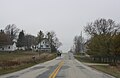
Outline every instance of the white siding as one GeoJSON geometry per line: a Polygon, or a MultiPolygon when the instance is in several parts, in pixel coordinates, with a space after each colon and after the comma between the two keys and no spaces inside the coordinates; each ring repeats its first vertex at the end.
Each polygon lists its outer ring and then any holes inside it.
{"type": "Polygon", "coordinates": [[[50,45],[48,41],[46,40],[42,40],[42,42],[37,45],[37,48],[40,49],[41,48],[41,50],[48,51],[52,50],[50,49],[50,45]],[[41,47],[40,46],[41,44],[41,47]]]}
{"type": "Polygon", "coordinates": [[[6,45],[1,47],[0,50],[1,51],[15,51],[17,49],[16,44],[15,42],[13,45],[6,45]]]}

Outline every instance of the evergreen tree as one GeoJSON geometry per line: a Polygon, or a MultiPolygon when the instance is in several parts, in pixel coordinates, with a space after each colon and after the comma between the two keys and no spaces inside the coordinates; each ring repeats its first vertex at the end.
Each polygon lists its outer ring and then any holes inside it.
{"type": "Polygon", "coordinates": [[[56,52],[57,50],[62,44],[56,36],[55,32],[53,31],[49,32],[46,34],[46,36],[50,44],[51,52],[56,52]]]}
{"type": "Polygon", "coordinates": [[[25,45],[25,40],[24,31],[22,30],[19,34],[17,42],[17,47],[24,47],[25,45]]]}
{"type": "Polygon", "coordinates": [[[40,52],[41,50],[41,41],[42,41],[44,37],[44,33],[40,30],[40,31],[37,36],[37,40],[39,44],[40,42],[40,52]]]}

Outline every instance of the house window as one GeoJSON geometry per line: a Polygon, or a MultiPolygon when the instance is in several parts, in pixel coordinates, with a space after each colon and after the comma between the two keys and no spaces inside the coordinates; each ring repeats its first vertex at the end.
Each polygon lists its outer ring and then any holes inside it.
{"type": "Polygon", "coordinates": [[[43,43],[44,45],[44,40],[43,43]]]}
{"type": "Polygon", "coordinates": [[[7,48],[10,49],[10,46],[7,48]]]}
{"type": "Polygon", "coordinates": [[[40,46],[43,47],[43,45],[40,46]]]}
{"type": "Polygon", "coordinates": [[[1,49],[4,50],[4,48],[1,49]]]}
{"type": "Polygon", "coordinates": [[[46,47],[49,47],[49,45],[46,45],[46,47]]]}

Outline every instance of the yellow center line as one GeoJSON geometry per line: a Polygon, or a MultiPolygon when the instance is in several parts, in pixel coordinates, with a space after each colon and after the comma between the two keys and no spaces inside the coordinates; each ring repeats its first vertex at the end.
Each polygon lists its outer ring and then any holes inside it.
{"type": "Polygon", "coordinates": [[[64,61],[61,61],[58,66],[49,77],[50,78],[55,78],[63,64],[64,64],[64,61]]]}

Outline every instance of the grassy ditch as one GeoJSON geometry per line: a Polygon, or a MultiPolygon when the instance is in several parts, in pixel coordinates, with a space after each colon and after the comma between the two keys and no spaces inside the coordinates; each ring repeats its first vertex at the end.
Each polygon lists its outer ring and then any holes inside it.
{"type": "Polygon", "coordinates": [[[97,65],[92,65],[89,67],[95,68],[97,70],[104,72],[113,76],[117,78],[120,78],[120,69],[119,71],[120,68],[113,66],[107,66],[101,65],[103,66],[97,65]]]}
{"type": "Polygon", "coordinates": [[[94,63],[94,61],[92,61],[90,57],[86,57],[78,55],[75,55],[75,58],[81,62],[82,62],[90,67],[94,68],[95,69],[103,72],[111,75],[117,78],[120,78],[120,66],[115,66],[105,65],[101,63],[94,63]]]}
{"type": "Polygon", "coordinates": [[[13,72],[26,68],[34,65],[40,63],[50,60],[54,59],[56,56],[56,54],[54,53],[40,53],[40,56],[38,52],[32,52],[26,51],[28,52],[13,52],[9,53],[5,52],[0,52],[0,75],[1,75],[13,72]]]}

